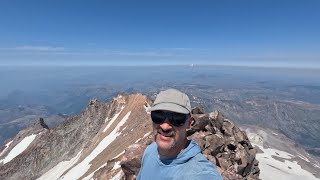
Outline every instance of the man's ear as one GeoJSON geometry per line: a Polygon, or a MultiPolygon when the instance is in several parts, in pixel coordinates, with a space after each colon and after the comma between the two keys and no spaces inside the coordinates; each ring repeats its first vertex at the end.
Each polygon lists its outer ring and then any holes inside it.
{"type": "Polygon", "coordinates": [[[191,114],[188,120],[188,127],[191,128],[191,124],[192,126],[194,122],[194,118],[192,116],[191,114]]]}

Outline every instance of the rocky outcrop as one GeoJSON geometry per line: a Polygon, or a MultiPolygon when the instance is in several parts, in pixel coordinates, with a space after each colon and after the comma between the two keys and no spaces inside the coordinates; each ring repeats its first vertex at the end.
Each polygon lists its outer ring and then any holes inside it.
{"type": "Polygon", "coordinates": [[[41,128],[49,129],[48,125],[46,124],[43,118],[40,118],[39,121],[36,121],[33,126],[37,126],[41,128]]]}
{"type": "MultiPolygon", "coordinates": [[[[200,147],[205,157],[214,164],[225,179],[259,179],[259,175],[260,171],[258,165],[258,161],[254,158],[257,152],[250,143],[245,132],[240,130],[233,122],[227,119],[219,112],[203,113],[202,109],[196,108],[193,111],[193,116],[194,120],[191,127],[188,131],[189,139],[193,139],[200,147]]],[[[132,179],[136,176],[141,165],[139,160],[143,153],[142,149],[146,147],[146,145],[150,143],[151,139],[150,136],[144,143],[133,145],[128,148],[122,160],[121,165],[122,169],[125,174],[126,179],[132,179]]]]}
{"type": "Polygon", "coordinates": [[[247,137],[245,132],[241,131],[233,122],[223,117],[222,113],[217,111],[213,112],[204,114],[194,114],[194,123],[189,131],[190,135],[190,139],[194,139],[200,147],[205,157],[218,167],[218,169],[221,173],[226,179],[258,179],[259,175],[259,171],[258,164],[257,160],[255,159],[256,151],[249,141],[248,137],[247,137]]]}
{"type": "Polygon", "coordinates": [[[139,144],[135,144],[131,145],[126,149],[124,154],[121,160],[121,166],[122,170],[124,173],[124,178],[128,180],[132,180],[135,179],[140,169],[141,165],[141,161],[143,153],[146,147],[153,142],[153,136],[150,132],[150,135],[144,138],[139,144]]]}

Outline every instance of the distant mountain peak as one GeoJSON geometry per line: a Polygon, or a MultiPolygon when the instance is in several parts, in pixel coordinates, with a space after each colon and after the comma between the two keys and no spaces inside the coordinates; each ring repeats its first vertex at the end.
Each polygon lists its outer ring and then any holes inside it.
{"type": "Polygon", "coordinates": [[[99,105],[100,105],[100,101],[96,98],[94,98],[90,100],[88,104],[88,106],[99,105]]]}
{"type": "Polygon", "coordinates": [[[34,125],[33,123],[32,127],[37,128],[42,128],[49,129],[48,125],[46,124],[43,118],[39,118],[39,120],[34,122],[34,125]]]}

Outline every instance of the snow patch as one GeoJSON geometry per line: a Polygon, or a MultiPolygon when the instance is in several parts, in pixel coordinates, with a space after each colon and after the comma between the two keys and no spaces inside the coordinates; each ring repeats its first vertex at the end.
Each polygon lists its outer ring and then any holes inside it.
{"type": "Polygon", "coordinates": [[[135,143],[137,143],[142,139],[140,138],[136,140],[135,143]]]}
{"type": "Polygon", "coordinates": [[[307,180],[317,180],[317,178],[311,173],[301,168],[301,167],[296,161],[290,162],[292,161],[288,161],[294,156],[286,152],[274,149],[269,148],[267,149],[263,148],[263,146],[253,143],[252,144],[252,145],[257,146],[265,153],[259,153],[255,156],[259,162],[259,168],[261,169],[259,177],[264,180],[272,180],[276,179],[287,180],[298,180],[302,179],[307,180]],[[273,158],[272,156],[276,156],[280,158],[284,158],[283,162],[280,161],[273,158]]]}
{"type": "Polygon", "coordinates": [[[120,170],[116,175],[111,178],[111,180],[120,180],[122,176],[122,170],[120,170]]]}
{"type": "Polygon", "coordinates": [[[58,164],[44,174],[40,177],[39,176],[38,180],[57,179],[65,172],[65,171],[73,166],[79,159],[81,155],[82,151],[82,149],[77,155],[68,161],[63,161],[58,164]]]}
{"type": "Polygon", "coordinates": [[[112,170],[115,170],[121,167],[120,162],[121,161],[119,161],[115,162],[115,163],[112,170]]]}
{"type": "Polygon", "coordinates": [[[93,180],[93,176],[95,172],[96,172],[108,164],[106,163],[104,164],[98,168],[96,170],[86,177],[81,180],[93,180]]]}
{"type": "Polygon", "coordinates": [[[142,137],[144,138],[150,135],[152,132],[149,132],[147,133],[142,137]]]}
{"type": "Polygon", "coordinates": [[[144,105],[145,111],[148,113],[146,114],[150,114],[149,108],[150,110],[151,106],[146,102],[144,103],[147,105],[144,105]]]}
{"type": "Polygon", "coordinates": [[[23,152],[33,141],[37,135],[38,134],[33,134],[31,135],[26,137],[12,149],[9,153],[4,159],[0,160],[0,163],[3,162],[3,164],[7,164],[6,163],[11,161],[14,158],[23,152]]]}
{"type": "MultiPolygon", "coordinates": [[[[106,127],[103,131],[104,132],[111,126],[118,117],[124,108],[126,106],[122,106],[120,111],[116,114],[115,114],[111,120],[109,122],[106,127]]],[[[108,118],[104,121],[106,122],[110,119],[108,118]]]]}
{"type": "Polygon", "coordinates": [[[9,142],[4,146],[6,146],[4,150],[1,152],[0,156],[4,154],[10,145],[13,141],[13,140],[9,142]]]}
{"type": "Polygon", "coordinates": [[[135,143],[137,143],[142,139],[150,135],[152,132],[147,132],[149,133],[146,133],[143,137],[136,140],[135,143]]]}
{"type": "Polygon", "coordinates": [[[120,132],[119,131],[121,126],[123,126],[129,117],[131,113],[131,111],[130,110],[117,125],[110,134],[105,137],[89,155],[81,162],[74,167],[64,175],[61,179],[77,179],[79,178],[88,171],[91,165],[90,162],[106,148],[122,133],[120,132]]]}
{"type": "Polygon", "coordinates": [[[308,162],[310,162],[310,160],[306,157],[301,154],[298,153],[298,157],[299,157],[304,160],[308,162]]]}
{"type": "Polygon", "coordinates": [[[118,96],[112,99],[115,101],[116,101],[122,98],[122,95],[118,95],[118,96]]]}
{"type": "Polygon", "coordinates": [[[122,151],[122,152],[113,158],[112,159],[112,160],[117,158],[121,156],[121,155],[125,153],[125,150],[122,151]]]}
{"type": "Polygon", "coordinates": [[[278,136],[279,134],[272,132],[273,135],[278,136]]]}
{"type": "Polygon", "coordinates": [[[314,167],[320,168],[320,166],[316,164],[314,164],[314,167]]]}
{"type": "Polygon", "coordinates": [[[246,132],[249,140],[251,143],[255,143],[261,145],[263,144],[263,137],[255,133],[246,132]]]}

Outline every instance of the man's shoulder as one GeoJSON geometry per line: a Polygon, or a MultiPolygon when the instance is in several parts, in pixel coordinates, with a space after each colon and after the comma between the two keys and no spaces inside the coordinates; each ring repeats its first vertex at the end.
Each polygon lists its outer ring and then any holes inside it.
{"type": "Polygon", "coordinates": [[[157,146],[156,142],[152,142],[151,144],[147,146],[144,152],[145,153],[152,153],[157,150],[157,146]]]}
{"type": "Polygon", "coordinates": [[[202,153],[199,153],[189,160],[187,164],[194,167],[200,168],[211,169],[215,169],[214,165],[204,157],[202,153]]]}
{"type": "Polygon", "coordinates": [[[199,153],[191,159],[188,162],[185,168],[186,168],[189,170],[183,175],[188,179],[187,177],[191,177],[199,179],[212,179],[213,177],[218,180],[222,178],[220,174],[217,170],[215,166],[209,161],[204,157],[202,153],[199,153]]]}
{"type": "Polygon", "coordinates": [[[157,144],[154,142],[152,143],[146,147],[146,149],[144,151],[143,155],[144,159],[146,157],[154,156],[156,154],[157,150],[157,144]]]}

